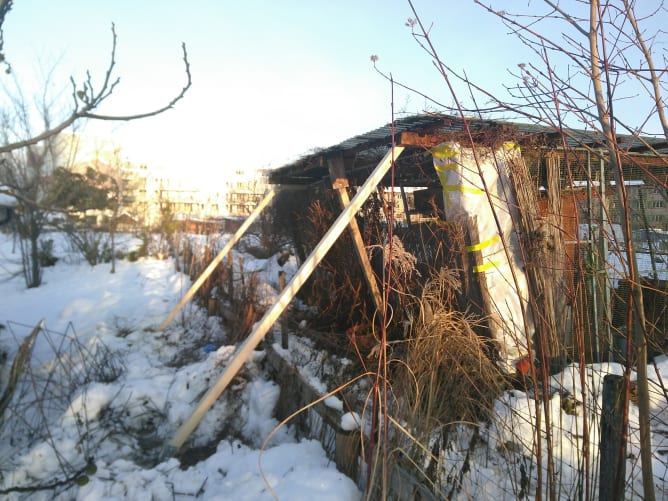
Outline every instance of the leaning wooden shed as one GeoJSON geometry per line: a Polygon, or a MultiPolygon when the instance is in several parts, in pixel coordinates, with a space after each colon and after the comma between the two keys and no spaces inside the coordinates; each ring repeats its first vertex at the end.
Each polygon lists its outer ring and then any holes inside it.
{"type": "MultiPolygon", "coordinates": [[[[618,222],[613,182],[601,136],[595,132],[567,129],[560,133],[551,128],[529,124],[430,114],[405,118],[305,156],[292,163],[268,172],[269,183],[285,188],[313,191],[331,189],[337,191],[343,208],[357,187],[365,185],[381,160],[393,148],[402,150],[387,171],[375,181],[383,189],[393,188],[402,206],[402,224],[410,226],[428,220],[425,215],[449,220],[447,206],[454,193],[464,198],[471,192],[485,200],[465,217],[458,216],[455,221],[463,227],[469,256],[460,261],[468,269],[464,271],[463,309],[475,306],[488,320],[488,329],[494,329],[494,323],[508,323],[510,317],[529,316],[511,319],[511,323],[524,324],[529,344],[532,337],[540,358],[561,366],[573,352],[574,330],[584,331],[587,356],[594,361],[613,357],[612,295],[615,270],[608,269],[608,253],[623,246],[612,231],[618,222]],[[461,165],[467,153],[471,158],[456,186],[448,185],[445,176],[437,157],[445,144],[469,151],[451,163],[461,165]],[[518,264],[501,280],[500,267],[486,261],[486,250],[497,240],[496,256],[511,250],[518,264]],[[492,291],[505,279],[518,294],[526,307],[499,314],[499,303],[508,297],[504,290],[492,291]],[[499,220],[499,211],[480,211],[485,204],[493,206],[500,200],[506,204],[508,225],[499,220]],[[519,153],[499,168],[504,147],[519,153]],[[436,201],[441,213],[431,215],[425,200],[436,201]],[[485,223],[482,218],[495,219],[488,234],[479,234],[485,223]],[[485,155],[493,157],[486,175],[481,168],[485,155]],[[412,204],[406,194],[412,193],[412,204]]],[[[668,231],[665,188],[668,175],[665,140],[620,135],[617,140],[624,151],[624,176],[629,182],[647,188],[638,196],[654,197],[654,204],[638,204],[643,213],[633,216],[634,229],[656,228],[668,231]]],[[[381,308],[378,278],[368,263],[368,242],[364,242],[354,221],[350,229],[368,286],[381,308]]],[[[653,278],[667,280],[665,265],[660,257],[654,262],[661,268],[653,278]]],[[[514,355],[526,353],[526,346],[514,355]]],[[[506,342],[512,344],[513,332],[506,342]]]]}
{"type": "MultiPolygon", "coordinates": [[[[366,219],[384,211],[384,227],[389,235],[400,227],[446,227],[448,231],[431,235],[462,235],[454,260],[441,260],[437,266],[450,266],[460,277],[458,308],[480,317],[479,334],[491,337],[496,354],[505,371],[523,371],[524,353],[545,367],[559,368],[576,353],[590,361],[609,360],[616,356],[614,349],[626,333],[613,323],[613,292],[625,275],[623,249],[616,237],[614,211],[609,210],[620,202],[610,195],[612,179],[601,137],[597,133],[575,130],[558,131],[534,125],[431,114],[409,117],[304,156],[297,161],[268,172],[268,183],[275,185],[160,327],[164,328],[259,214],[272,202],[275,210],[287,204],[295,214],[306,214],[310,207],[300,206],[299,191],[316,197],[335,194],[341,211],[313,247],[301,255],[301,267],[237,350],[230,364],[165,450],[178,449],[255,349],[347,228],[355,256],[374,310],[386,309],[390,290],[371,261],[369,250],[378,244],[365,240],[366,219]],[[368,205],[368,200],[378,192],[381,199],[388,190],[396,195],[403,207],[404,221],[398,226],[393,204],[368,205]]],[[[631,214],[639,236],[668,230],[668,216],[665,209],[668,164],[666,143],[652,138],[621,136],[617,139],[623,150],[624,177],[633,185],[651,188],[636,197],[640,202],[654,196],[656,208],[641,202],[639,214],[631,214]]],[[[668,253],[654,247],[649,241],[650,272],[643,273],[653,290],[663,290],[668,279],[668,253]]],[[[410,263],[416,267],[435,256],[423,250],[410,263]]],[[[665,325],[665,307],[652,318],[652,326],[665,325]]],[[[659,346],[665,345],[666,333],[653,329],[659,346]]],[[[400,315],[393,315],[392,322],[402,322],[400,315]]]]}

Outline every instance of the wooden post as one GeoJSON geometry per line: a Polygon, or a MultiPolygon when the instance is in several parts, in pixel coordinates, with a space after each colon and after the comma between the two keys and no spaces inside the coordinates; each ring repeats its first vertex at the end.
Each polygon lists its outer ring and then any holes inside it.
{"type": "Polygon", "coordinates": [[[234,260],[232,251],[230,251],[228,258],[227,267],[227,271],[228,287],[227,292],[230,303],[232,303],[234,299],[234,273],[233,264],[234,260]]]}
{"type": "MultiPolygon", "coordinates": [[[[357,256],[363,271],[366,282],[370,290],[377,310],[382,311],[384,307],[382,296],[375,277],[357,221],[353,216],[349,223],[350,234],[352,238],[357,256]]],[[[349,184],[345,174],[343,159],[341,156],[328,159],[328,164],[332,186],[338,193],[342,209],[344,209],[349,205],[350,201],[347,189],[349,184]]]]}
{"type": "Polygon", "coordinates": [[[404,212],[406,219],[407,224],[410,228],[412,224],[411,217],[411,213],[408,202],[407,195],[406,196],[404,185],[403,187],[403,183],[400,187],[400,191],[402,199],[404,210],[404,212]]]}
{"type": "Polygon", "coordinates": [[[337,429],[335,439],[335,462],[338,470],[357,482],[359,475],[359,467],[360,445],[361,437],[363,436],[362,431],[358,430],[348,431],[337,429]]]}
{"type": "Polygon", "coordinates": [[[215,316],[217,311],[217,299],[214,297],[210,297],[209,296],[207,305],[208,307],[208,316],[215,316]]]}
{"type": "Polygon", "coordinates": [[[238,258],[239,270],[241,286],[241,290],[240,294],[244,296],[244,291],[246,284],[245,285],[244,268],[244,260],[243,256],[239,256],[238,258]]]}
{"type": "Polygon", "coordinates": [[[622,427],[625,381],[623,376],[609,374],[604,377],[603,384],[600,449],[600,472],[599,501],[622,501],[625,497],[626,462],[626,444],[622,427]]]}
{"type": "MultiPolygon", "coordinates": [[[[288,334],[287,327],[284,315],[281,320],[281,345],[283,349],[288,349],[288,334]]],[[[286,276],[285,271],[281,270],[279,273],[279,290],[282,291],[285,289],[286,283],[286,276]]]]}
{"type": "Polygon", "coordinates": [[[285,309],[344,230],[371,193],[389,170],[395,159],[400,155],[404,148],[398,146],[391,149],[380,162],[360,189],[310,254],[277,299],[276,303],[270,308],[256,325],[253,331],[237,349],[235,354],[223,373],[214,385],[204,396],[191,416],[179,429],[174,437],[166,446],[162,454],[163,457],[171,455],[180,448],[197,426],[209,409],[229,384],[258,344],[264,337],[281,313],[285,309]]]}
{"type": "Polygon", "coordinates": [[[232,238],[226,244],[216,257],[212,261],[187,292],[181,300],[158,328],[159,331],[164,330],[172,321],[183,307],[194,295],[204,282],[220,263],[228,252],[233,246],[243,235],[272,199],[277,191],[272,188],[239,228],[232,238]]]}

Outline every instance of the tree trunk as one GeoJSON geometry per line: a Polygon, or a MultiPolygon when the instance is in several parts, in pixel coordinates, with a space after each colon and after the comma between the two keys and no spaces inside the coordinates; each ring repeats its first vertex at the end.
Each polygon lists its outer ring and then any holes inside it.
{"type": "MultiPolygon", "coordinates": [[[[631,235],[630,213],[622,169],[619,149],[613,129],[611,92],[609,86],[604,96],[601,66],[607,64],[605,53],[602,61],[599,55],[599,29],[601,20],[599,14],[599,0],[591,0],[590,11],[589,41],[591,58],[591,79],[594,90],[599,122],[602,127],[619,198],[620,221],[623,230],[628,270],[628,278],[632,288],[628,309],[627,334],[629,338],[627,355],[632,355],[631,344],[634,345],[637,357],[636,361],[640,439],[640,451],[641,457],[644,501],[651,501],[655,499],[650,430],[649,399],[647,375],[647,345],[645,333],[645,321],[643,295],[631,235]]],[[[626,366],[626,384],[628,385],[632,362],[631,357],[627,357],[626,366]]],[[[628,401],[626,398],[624,414],[623,427],[628,425],[628,401]]]]}
{"type": "Polygon", "coordinates": [[[40,227],[35,218],[36,216],[31,208],[28,212],[28,226],[29,234],[30,254],[29,265],[30,267],[28,288],[33,288],[41,286],[41,264],[39,258],[39,243],[40,227]]]}
{"type": "Polygon", "coordinates": [[[112,222],[110,220],[110,236],[111,258],[111,269],[110,273],[113,274],[115,273],[116,256],[115,247],[115,241],[116,225],[117,215],[115,211],[112,222]]]}

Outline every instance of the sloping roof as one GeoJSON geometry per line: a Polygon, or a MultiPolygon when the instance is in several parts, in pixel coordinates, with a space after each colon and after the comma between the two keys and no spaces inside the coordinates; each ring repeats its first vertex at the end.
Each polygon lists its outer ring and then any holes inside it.
{"type": "MultiPolygon", "coordinates": [[[[291,163],[267,172],[269,184],[310,184],[329,181],[329,173],[327,160],[336,157],[343,157],[347,177],[353,182],[363,182],[367,175],[393,144],[400,144],[403,133],[413,133],[414,137],[425,136],[441,137],[445,140],[461,137],[465,130],[462,117],[438,114],[426,114],[402,118],[371,131],[349,138],[338,144],[310,153],[291,163]]],[[[552,128],[533,124],[525,124],[506,121],[466,118],[467,125],[474,135],[502,133],[504,137],[521,143],[539,138],[545,143],[554,142],[561,144],[561,135],[552,128]]],[[[397,182],[408,186],[429,185],[438,182],[430,168],[431,158],[424,155],[426,148],[412,144],[397,161],[395,176],[397,182]]],[[[621,146],[631,152],[641,153],[647,150],[649,145],[664,154],[668,154],[668,146],[664,139],[649,137],[638,138],[630,135],[617,136],[621,146]]],[[[600,132],[566,128],[564,136],[569,147],[600,148],[604,142],[600,132]]]]}

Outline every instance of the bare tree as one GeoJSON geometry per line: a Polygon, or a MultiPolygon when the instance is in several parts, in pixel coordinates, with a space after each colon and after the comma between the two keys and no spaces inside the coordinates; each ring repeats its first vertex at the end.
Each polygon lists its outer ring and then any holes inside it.
{"type": "Polygon", "coordinates": [[[45,193],[44,178],[51,169],[54,159],[53,149],[50,141],[8,153],[0,164],[0,182],[17,200],[13,223],[20,244],[23,274],[27,288],[37,287],[41,284],[42,266],[40,259],[40,237],[47,222],[48,213],[39,204],[45,193]]]}
{"type": "Polygon", "coordinates": [[[45,130],[31,137],[0,146],[0,154],[24,147],[36,144],[64,131],[77,122],[83,119],[90,119],[108,121],[133,121],[158,115],[173,108],[185,95],[192,83],[189,63],[185,43],[182,44],[182,56],[186,80],[185,84],[175,97],[164,106],[157,109],[129,115],[111,115],[99,114],[94,111],[110,96],[120,82],[120,78],[114,76],[116,61],[117,35],[113,23],[111,28],[112,36],[112,46],[109,63],[102,81],[99,87],[95,85],[91,74],[87,73],[87,79],[78,85],[73,78],[69,78],[72,90],[70,114],[55,124],[50,124],[45,130]]]}
{"type": "Polygon", "coordinates": [[[13,2],[12,0],[0,0],[0,58],[3,62],[7,60],[4,55],[4,31],[3,33],[4,22],[8,13],[11,9],[13,2]]]}
{"type": "Polygon", "coordinates": [[[119,218],[124,211],[129,208],[126,203],[126,199],[130,197],[132,179],[124,167],[120,154],[120,148],[114,148],[111,157],[106,161],[101,159],[101,151],[96,151],[95,168],[99,174],[99,178],[101,182],[101,187],[108,193],[104,227],[109,234],[110,241],[111,267],[110,273],[115,273],[116,263],[116,235],[119,224],[119,218]]]}
{"type": "MultiPolygon", "coordinates": [[[[515,82],[507,87],[508,96],[501,96],[470,80],[464,71],[455,71],[439,53],[432,39],[429,26],[423,23],[412,1],[407,0],[415,16],[407,21],[415,40],[429,55],[451,94],[455,105],[447,106],[431,101],[462,116],[465,124],[467,113],[488,114],[501,113],[546,126],[559,138],[563,149],[567,152],[573,143],[605,157],[617,191],[619,219],[623,230],[623,241],[620,246],[625,260],[624,279],[630,284],[632,293],[626,317],[628,337],[625,377],[626,381],[624,427],[628,426],[628,404],[631,369],[636,366],[640,429],[643,490],[644,499],[655,499],[649,420],[649,402],[647,378],[647,344],[648,326],[645,318],[643,293],[631,231],[631,209],[623,165],[631,165],[666,192],[666,180],[637,162],[630,154],[631,147],[659,157],[658,148],[665,148],[666,142],[646,140],[651,128],[660,125],[664,139],[668,140],[668,122],[665,114],[668,73],[665,69],[665,52],[666,32],[659,28],[650,29],[652,20],[666,16],[666,8],[661,0],[640,3],[632,0],[590,0],[565,3],[548,0],[530,3],[525,7],[504,7],[523,10],[516,12],[501,10],[482,0],[473,0],[477,5],[500,20],[517,39],[532,51],[535,57],[527,61],[520,61],[511,73],[515,82]],[[455,91],[455,81],[465,84],[473,105],[467,109],[455,91]],[[599,142],[596,151],[570,128],[586,129],[599,142]],[[633,111],[624,113],[622,104],[633,101],[633,111]],[[628,134],[632,140],[619,141],[618,134],[628,134]],[[664,67],[655,63],[663,58],[664,67]],[[482,109],[476,104],[489,103],[482,109]]],[[[554,486],[548,486],[547,491],[551,499],[555,496],[554,486]]],[[[625,461],[625,450],[619,450],[620,461],[625,461]]],[[[591,492],[589,483],[584,494],[589,497],[591,492]]],[[[396,80],[383,73],[395,85],[396,80]]],[[[376,67],[377,57],[373,56],[372,61],[376,67]]]]}
{"type": "MultiPolygon", "coordinates": [[[[37,113],[41,120],[42,130],[35,132],[31,124],[34,118],[27,102],[18,90],[19,99],[12,99],[14,110],[2,110],[2,143],[0,147],[0,190],[17,199],[17,218],[21,240],[30,243],[22,247],[25,277],[28,287],[37,287],[41,281],[41,270],[38,257],[38,241],[46,220],[48,208],[45,204],[43,192],[50,171],[56,166],[57,156],[54,149],[58,135],[83,120],[131,121],[157,115],[170,109],[184,97],[191,84],[191,73],[185,44],[182,44],[182,57],[184,65],[185,82],[182,88],[166,105],[159,108],[130,115],[107,115],[96,113],[97,108],[114,92],[120,80],[114,76],[117,39],[115,28],[112,23],[112,44],[109,63],[100,84],[96,83],[89,72],[83,82],[78,83],[71,77],[71,103],[66,112],[55,118],[54,104],[44,96],[37,103],[37,113]]],[[[2,27],[12,6],[11,0],[0,1],[0,55],[3,50],[2,27]]],[[[6,60],[3,54],[1,60],[6,60]]]]}
{"type": "MultiPolygon", "coordinates": [[[[647,371],[647,333],[643,295],[631,230],[631,210],[622,163],[631,160],[627,153],[630,146],[618,143],[617,132],[631,134],[639,138],[652,119],[658,118],[665,136],[668,131],[661,91],[667,83],[665,72],[657,72],[653,61],[654,47],[646,42],[645,31],[640,28],[636,2],[592,0],[566,9],[551,0],[544,0],[547,11],[528,20],[525,16],[497,10],[478,0],[478,4],[497,16],[517,33],[519,38],[539,56],[538,63],[520,65],[520,84],[513,89],[514,94],[537,119],[564,133],[567,125],[574,123],[592,129],[600,135],[615,183],[626,258],[626,277],[632,288],[627,330],[632,335],[628,341],[626,374],[627,398],[631,369],[635,363],[637,372],[644,499],[654,499],[647,371]],[[615,108],[624,100],[642,98],[643,93],[651,105],[646,117],[640,117],[640,123],[630,124],[615,108]],[[561,40],[542,34],[539,22],[550,23],[561,22],[561,40]],[[554,61],[558,58],[570,61],[566,72],[557,72],[554,61]]],[[[645,20],[666,11],[661,3],[641,6],[647,9],[640,19],[645,20]]],[[[656,32],[648,37],[655,43],[662,33],[656,32]]],[[[647,150],[656,153],[652,145],[645,143],[647,150]]],[[[517,107],[503,103],[508,110],[517,107]]]]}

